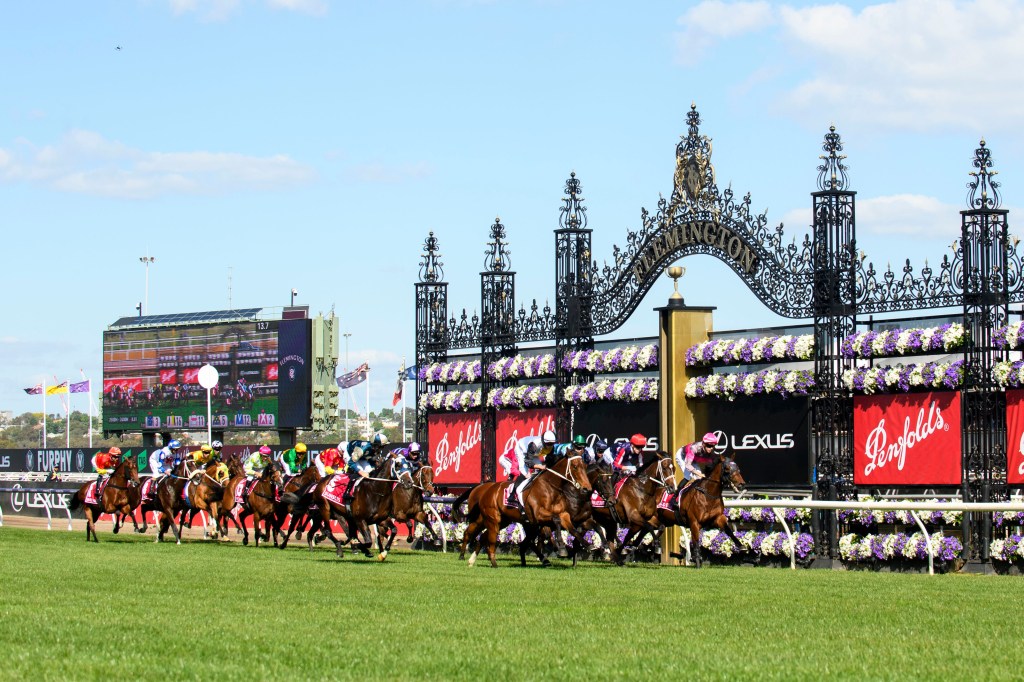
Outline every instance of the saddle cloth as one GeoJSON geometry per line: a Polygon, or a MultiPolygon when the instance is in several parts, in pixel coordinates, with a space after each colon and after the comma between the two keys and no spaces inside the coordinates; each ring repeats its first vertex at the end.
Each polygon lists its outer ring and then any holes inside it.
{"type": "MultiPolygon", "coordinates": [[[[674,510],[678,508],[678,501],[676,492],[667,490],[662,495],[657,506],[659,509],[674,510]]],[[[681,490],[678,494],[680,497],[682,493],[681,490]]]]}
{"type": "MultiPolygon", "coordinates": [[[[591,502],[592,507],[599,508],[603,508],[607,506],[604,499],[599,494],[596,490],[592,493],[591,502]]],[[[622,487],[628,478],[623,478],[617,482],[614,491],[616,500],[622,487]]]]}
{"type": "Polygon", "coordinates": [[[512,500],[512,496],[514,493],[515,486],[509,483],[505,488],[503,492],[503,500],[504,506],[509,507],[516,507],[515,503],[512,500]]]}
{"type": "Polygon", "coordinates": [[[189,489],[194,484],[190,481],[185,484],[182,490],[181,497],[187,506],[191,508],[191,503],[189,499],[189,489]]]}
{"type": "Polygon", "coordinates": [[[155,496],[155,478],[147,478],[143,483],[141,490],[141,496],[142,502],[150,502],[155,496]]]}
{"type": "Polygon", "coordinates": [[[100,499],[101,499],[107,483],[106,479],[97,491],[97,485],[95,481],[89,484],[89,486],[86,492],[85,501],[86,504],[94,505],[98,504],[100,499]]]}
{"type": "Polygon", "coordinates": [[[346,474],[334,474],[323,490],[322,497],[332,503],[339,505],[345,505],[342,498],[350,477],[346,474]]]}

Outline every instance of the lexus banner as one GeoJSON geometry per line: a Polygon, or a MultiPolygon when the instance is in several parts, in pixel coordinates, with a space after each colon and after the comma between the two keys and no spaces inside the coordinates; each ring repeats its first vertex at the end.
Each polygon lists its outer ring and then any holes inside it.
{"type": "Polygon", "coordinates": [[[435,483],[440,485],[459,484],[475,484],[481,482],[481,422],[479,413],[443,413],[428,416],[428,440],[430,448],[430,462],[435,468],[435,483]]]}
{"type": "Polygon", "coordinates": [[[591,445],[599,438],[611,445],[618,441],[627,441],[634,433],[641,433],[648,438],[647,452],[662,448],[658,443],[658,401],[646,401],[633,403],[605,402],[595,402],[576,408],[573,426],[573,434],[583,434],[591,445]]]}
{"type": "Polygon", "coordinates": [[[708,427],[719,436],[718,452],[733,454],[747,484],[753,486],[776,485],[806,485],[811,479],[812,466],[809,447],[809,402],[807,398],[772,396],[760,396],[756,398],[707,401],[708,427]]]}
{"type": "MultiPolygon", "coordinates": [[[[541,436],[545,430],[555,430],[556,409],[546,409],[516,410],[501,410],[496,413],[496,457],[500,457],[504,453],[514,448],[519,439],[529,436],[541,436]]],[[[503,470],[496,460],[495,471],[500,479],[503,470]]]]}
{"type": "Polygon", "coordinates": [[[926,393],[871,396],[855,396],[854,401],[854,483],[863,486],[913,485],[959,485],[961,481],[961,413],[959,392],[930,392],[926,393]]]}
{"type": "Polygon", "coordinates": [[[1011,485],[1019,485],[1024,484],[1024,390],[1006,390],[1007,408],[1007,482],[1011,485]]]}

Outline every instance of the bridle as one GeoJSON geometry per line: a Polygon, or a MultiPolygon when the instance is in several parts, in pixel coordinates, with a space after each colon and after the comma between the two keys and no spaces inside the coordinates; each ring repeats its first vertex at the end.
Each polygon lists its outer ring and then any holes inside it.
{"type": "Polygon", "coordinates": [[[671,474],[665,475],[663,466],[667,463],[671,465],[670,460],[666,457],[658,459],[656,467],[656,476],[650,476],[651,480],[660,485],[667,488],[671,487],[674,488],[676,484],[675,473],[674,468],[670,467],[671,474]]]}
{"type": "Polygon", "coordinates": [[[566,462],[566,470],[568,477],[562,474],[550,467],[544,470],[570,483],[578,490],[582,488],[581,484],[577,481],[576,481],[569,463],[577,459],[582,459],[582,455],[574,455],[563,458],[565,459],[561,460],[566,462]]]}

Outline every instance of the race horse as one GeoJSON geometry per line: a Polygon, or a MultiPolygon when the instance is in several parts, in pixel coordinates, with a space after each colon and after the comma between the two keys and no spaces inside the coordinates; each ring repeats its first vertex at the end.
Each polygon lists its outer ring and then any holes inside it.
{"type": "Polygon", "coordinates": [[[429,532],[435,541],[438,539],[425,514],[423,496],[434,494],[434,471],[432,466],[427,465],[420,468],[410,475],[411,487],[400,487],[395,489],[392,496],[392,508],[390,516],[377,524],[378,538],[379,544],[385,535],[389,534],[387,545],[379,548],[385,557],[398,533],[396,522],[404,523],[408,529],[407,542],[411,543],[413,539],[412,522],[422,525],[425,533],[429,532]]]}
{"type": "MultiPolygon", "coordinates": [[[[392,491],[399,483],[395,460],[391,455],[381,461],[372,471],[369,478],[360,482],[355,488],[351,500],[345,500],[333,492],[339,474],[334,474],[320,480],[309,493],[301,497],[295,494],[288,495],[286,500],[293,515],[310,510],[311,525],[307,532],[308,545],[311,551],[314,545],[314,535],[320,530],[334,543],[338,557],[343,557],[344,544],[336,538],[331,527],[331,520],[344,521],[347,525],[348,540],[367,557],[372,556],[369,548],[373,545],[368,527],[380,523],[390,515],[392,507],[392,491]],[[358,541],[361,533],[363,541],[358,541]]],[[[411,486],[411,478],[406,474],[401,484],[407,487],[411,486]]],[[[377,558],[382,561],[387,557],[383,551],[377,558]]]]}
{"type": "MultiPolygon", "coordinates": [[[[595,495],[604,502],[605,507],[611,511],[613,518],[617,521],[618,517],[615,507],[615,497],[613,480],[614,474],[610,465],[597,461],[587,466],[587,477],[592,490],[591,494],[585,494],[581,492],[574,497],[569,496],[570,508],[570,516],[574,525],[580,529],[592,529],[601,530],[601,526],[594,519],[593,499],[595,495]]],[[[575,567],[578,553],[583,549],[580,544],[574,541],[572,550],[570,553],[575,567]]],[[[541,533],[550,538],[552,527],[545,526],[541,533]]],[[[521,559],[525,558],[525,548],[521,545],[520,549],[521,559]]],[[[607,538],[603,540],[607,549],[607,538]]]]}
{"type": "Polygon", "coordinates": [[[228,482],[223,491],[221,501],[218,509],[219,513],[218,525],[220,526],[220,537],[223,539],[227,538],[229,528],[228,521],[235,525],[237,533],[241,534],[242,528],[235,516],[231,512],[236,508],[236,491],[239,485],[244,485],[247,478],[240,457],[232,454],[225,459],[230,477],[228,482]]]}
{"type": "Polygon", "coordinates": [[[249,541],[249,535],[245,523],[245,518],[251,515],[253,519],[253,531],[256,545],[258,548],[261,536],[259,525],[261,520],[265,521],[267,540],[273,534],[274,545],[278,546],[276,519],[276,507],[279,500],[281,488],[283,484],[283,468],[278,460],[273,460],[265,466],[259,477],[251,487],[247,486],[248,492],[244,495],[242,507],[238,514],[237,522],[241,525],[243,534],[243,545],[247,545],[249,541]]]}
{"type": "Polygon", "coordinates": [[[602,527],[607,541],[612,548],[613,561],[620,564],[624,562],[623,550],[630,546],[630,543],[641,539],[648,532],[654,531],[658,529],[657,515],[658,491],[660,487],[675,487],[676,480],[674,467],[670,457],[663,451],[658,451],[636,475],[628,476],[619,486],[614,506],[599,507],[594,509],[594,520],[602,527]],[[617,542],[617,528],[619,524],[629,528],[621,543],[617,542]]]}
{"type": "MultiPolygon", "coordinates": [[[[575,542],[583,543],[582,536],[572,522],[569,498],[581,493],[589,495],[592,489],[582,456],[573,454],[553,461],[549,455],[549,467],[537,474],[522,496],[526,513],[525,518],[518,508],[505,505],[506,490],[515,484],[508,481],[483,483],[462,494],[453,504],[453,515],[457,521],[465,518],[468,524],[460,548],[460,559],[464,559],[468,544],[474,541],[474,547],[467,564],[473,566],[482,544],[482,533],[486,533],[486,547],[491,566],[497,568],[495,555],[498,536],[500,529],[515,522],[522,524],[525,536],[520,548],[521,562],[525,566],[525,547],[533,547],[543,565],[549,564],[534,541],[542,526],[552,526],[552,537],[560,557],[568,557],[568,551],[561,537],[562,528],[573,535],[575,542]],[[467,502],[468,510],[464,516],[460,510],[463,501],[467,502]]],[[[516,491],[510,490],[508,495],[514,495],[516,491]]]]}
{"type": "Polygon", "coordinates": [[[225,489],[230,478],[229,467],[223,463],[213,462],[203,468],[195,470],[189,475],[190,481],[186,485],[182,495],[186,505],[183,511],[183,525],[184,523],[184,514],[188,513],[188,527],[192,527],[193,520],[198,513],[203,512],[208,516],[212,531],[209,536],[216,540],[220,533],[219,515],[225,489]]]}
{"type": "Polygon", "coordinates": [[[84,484],[71,498],[68,507],[71,512],[84,505],[86,521],[86,540],[89,541],[91,535],[92,541],[99,543],[95,528],[95,522],[101,514],[132,514],[131,500],[129,496],[129,489],[139,487],[139,478],[135,457],[126,457],[114,469],[95,503],[85,502],[89,491],[97,483],[93,482],[84,484]]]}
{"type": "MultiPolygon", "coordinates": [[[[322,477],[316,466],[308,466],[299,474],[288,479],[285,484],[281,502],[276,505],[276,524],[279,532],[282,528],[285,519],[290,513],[289,505],[283,501],[285,496],[290,493],[300,496],[318,482],[322,477]]],[[[308,513],[300,510],[296,513],[291,513],[289,526],[281,541],[280,548],[285,549],[292,533],[298,528],[297,539],[301,539],[302,530],[309,521],[308,513]]]]}
{"type": "MultiPolygon", "coordinates": [[[[723,454],[717,456],[706,476],[691,483],[678,494],[678,501],[673,509],[658,508],[657,520],[665,526],[676,525],[689,528],[691,536],[691,557],[696,567],[700,568],[702,563],[700,537],[701,529],[715,527],[726,533],[740,551],[747,549],[735,534],[730,526],[724,505],[723,490],[727,484],[735,493],[741,491],[746,485],[734,456],[728,457],[723,454]]],[[[660,492],[672,490],[662,488],[660,492]]]]}

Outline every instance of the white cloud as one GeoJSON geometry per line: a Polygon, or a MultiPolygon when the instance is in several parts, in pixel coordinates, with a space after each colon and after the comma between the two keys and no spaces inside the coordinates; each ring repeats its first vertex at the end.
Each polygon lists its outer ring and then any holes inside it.
{"type": "MultiPolygon", "coordinates": [[[[856,204],[856,217],[858,234],[905,235],[946,240],[958,236],[960,229],[959,209],[932,197],[912,194],[901,194],[869,198],[858,198],[856,204]]],[[[803,234],[810,231],[812,218],[810,207],[790,210],[782,217],[787,237],[797,236],[799,242],[803,234]]]]}
{"type": "Polygon", "coordinates": [[[40,183],[61,191],[109,197],[144,199],[171,194],[222,194],[236,191],[277,189],[309,182],[314,175],[313,170],[283,155],[259,157],[223,152],[146,152],[106,138],[93,131],[73,130],[55,144],[39,147],[20,139],[11,150],[0,149],[0,181],[40,183]]]}
{"type": "Polygon", "coordinates": [[[348,168],[345,173],[349,179],[361,182],[380,183],[395,183],[413,179],[421,179],[432,175],[434,171],[433,167],[427,162],[418,162],[394,165],[389,165],[382,163],[374,163],[355,165],[348,168]]]}
{"type": "Polygon", "coordinates": [[[761,38],[779,45],[778,54],[790,54],[798,60],[791,67],[801,80],[780,98],[781,108],[814,120],[833,119],[839,111],[845,120],[903,130],[928,131],[966,127],[982,133],[1015,126],[1024,113],[1024,43],[1024,0],[895,0],[866,6],[858,11],[841,4],[823,4],[797,8],[786,5],[764,7],[765,3],[724,3],[719,0],[708,0],[692,8],[679,21],[686,28],[679,38],[680,60],[700,53],[715,42],[767,27],[774,29],[761,38]],[[697,52],[686,52],[688,42],[697,52]]]}

